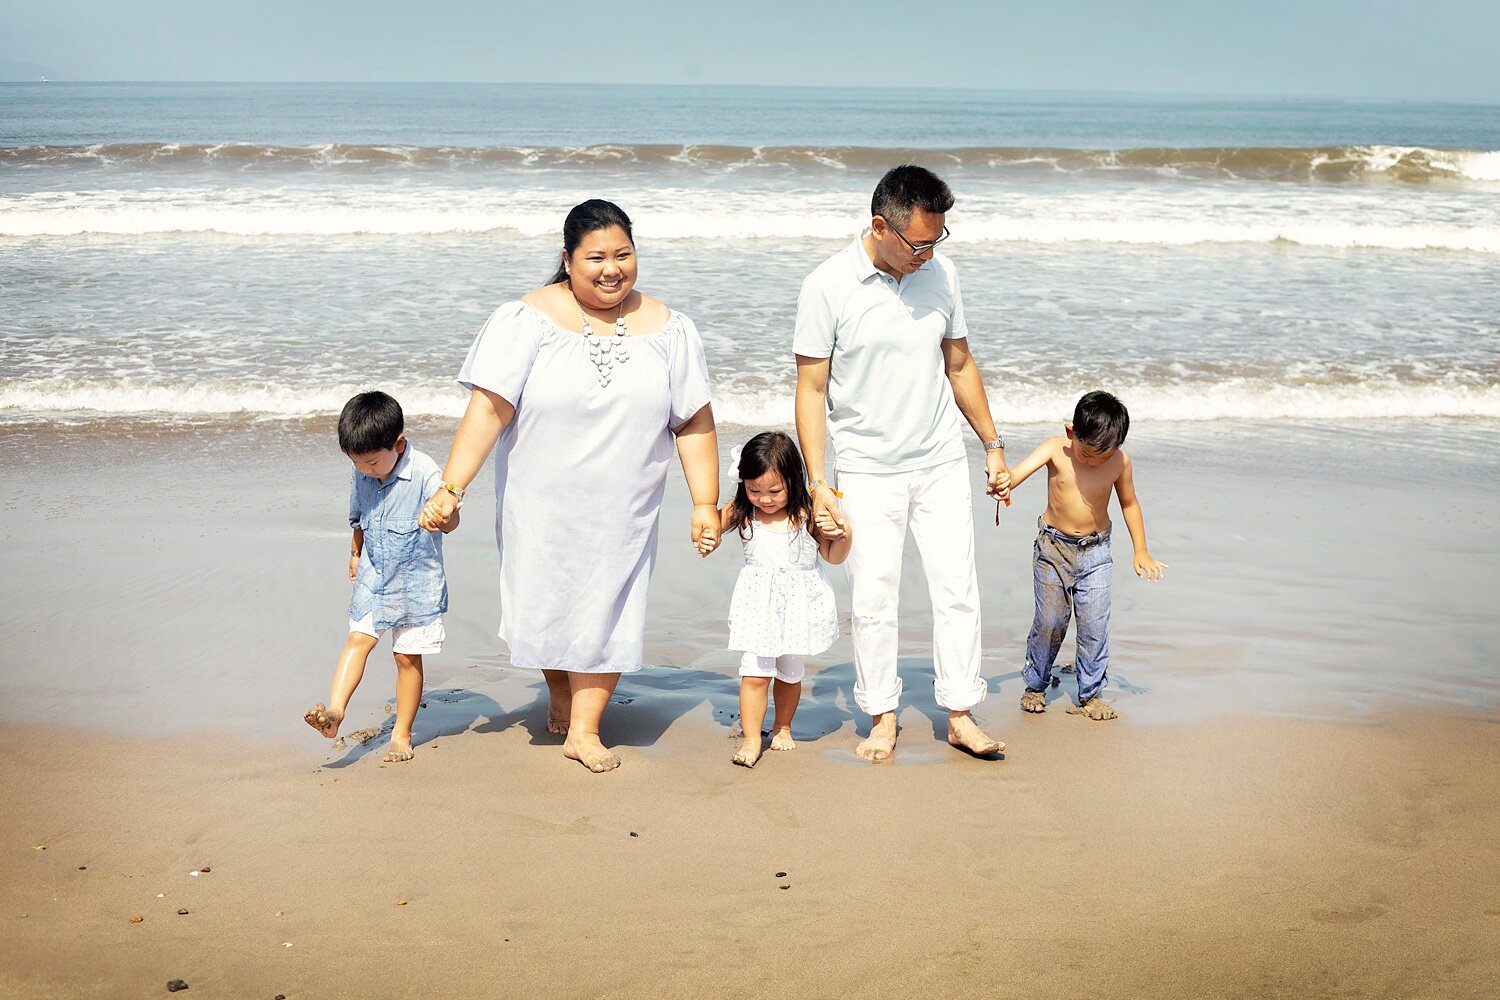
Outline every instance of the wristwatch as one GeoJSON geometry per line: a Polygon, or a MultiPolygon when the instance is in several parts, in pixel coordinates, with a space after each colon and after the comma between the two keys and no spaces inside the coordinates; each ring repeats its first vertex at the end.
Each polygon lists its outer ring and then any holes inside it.
{"type": "Polygon", "coordinates": [[[983,447],[986,452],[994,450],[1002,450],[1006,447],[1003,436],[997,436],[993,441],[984,442],[983,447]]]}
{"type": "Polygon", "coordinates": [[[446,481],[440,482],[440,488],[453,494],[456,498],[461,500],[464,496],[465,492],[465,488],[456,485],[446,481]]]}

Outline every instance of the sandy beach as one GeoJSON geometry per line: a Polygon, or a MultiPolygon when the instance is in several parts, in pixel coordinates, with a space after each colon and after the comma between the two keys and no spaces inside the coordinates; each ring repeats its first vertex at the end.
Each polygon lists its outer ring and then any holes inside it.
{"type": "MultiPolygon", "coordinates": [[[[601,777],[565,760],[546,728],[538,678],[510,669],[494,637],[495,578],[489,489],[476,490],[446,551],[453,603],[444,653],[430,659],[415,761],[381,764],[393,673],[385,647],[376,653],[344,729],[376,729],[375,738],[334,750],[299,719],[324,694],[342,631],[345,463],[323,422],[10,429],[0,432],[7,457],[1,718],[6,746],[0,909],[6,932],[0,995],[38,997],[153,996],[181,978],[197,997],[911,995],[982,992],[1039,997],[1480,997],[1500,973],[1500,798],[1495,794],[1497,621],[1483,587],[1500,546],[1493,520],[1494,434],[1269,431],[1246,423],[1204,437],[1144,423],[1130,441],[1154,552],[1172,567],[1161,585],[1129,579],[1123,531],[1117,542],[1114,699],[1124,718],[1100,725],[1069,716],[1070,675],[1043,716],[1020,713],[1018,668],[1031,605],[1026,564],[1041,492],[1023,490],[995,529],[992,505],[976,504],[990,698],[977,715],[1008,746],[1002,761],[976,760],[947,749],[925,659],[930,621],[917,559],[907,560],[902,657],[907,697],[896,761],[872,767],[851,752],[867,722],[854,711],[848,635],[811,665],[792,753],[771,753],[753,772],[728,765],[736,730],[735,654],[721,648],[738,543],[700,564],[686,543],[681,475],[670,479],[644,672],[623,679],[604,725],[625,766],[601,777]]],[[[410,428],[416,445],[441,456],[448,428],[436,420],[410,428]]],[[[1011,432],[1033,442],[1050,427],[1011,432]]]]}

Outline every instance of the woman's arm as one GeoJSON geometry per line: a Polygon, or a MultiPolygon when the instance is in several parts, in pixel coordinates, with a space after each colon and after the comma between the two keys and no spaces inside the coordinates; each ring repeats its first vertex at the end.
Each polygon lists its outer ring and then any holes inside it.
{"type": "Polygon", "coordinates": [[[719,479],[717,437],[711,404],[706,404],[684,423],[673,430],[676,437],[677,449],[693,505],[690,521],[692,542],[703,557],[712,552],[720,542],[720,514],[718,510],[719,479]]]}
{"type": "MultiPolygon", "coordinates": [[[[514,418],[515,408],[509,401],[490,391],[475,386],[465,413],[455,434],[443,475],[445,482],[466,490],[493,449],[500,435],[514,418]]],[[[439,489],[424,506],[418,520],[421,527],[428,530],[453,530],[445,527],[457,512],[459,498],[447,489],[439,489]]]]}

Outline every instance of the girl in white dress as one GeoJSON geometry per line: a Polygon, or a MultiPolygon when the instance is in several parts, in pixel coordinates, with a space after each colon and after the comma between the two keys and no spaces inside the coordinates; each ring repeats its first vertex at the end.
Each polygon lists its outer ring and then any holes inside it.
{"type": "Polygon", "coordinates": [[[775,711],[771,748],[780,751],[794,748],[790,725],[800,698],[805,656],[824,652],[839,635],[834,596],[822,563],[841,564],[848,555],[851,536],[847,529],[841,538],[827,538],[811,520],[812,506],[800,453],[789,436],[781,432],[764,432],[744,445],[738,464],[739,483],[734,499],[720,510],[722,534],[736,529],[744,543],[746,563],[736,582],[729,613],[730,648],[744,650],[740,668],[740,713],[744,739],[732,763],[753,768],[762,753],[761,731],[773,678],[775,711]]]}

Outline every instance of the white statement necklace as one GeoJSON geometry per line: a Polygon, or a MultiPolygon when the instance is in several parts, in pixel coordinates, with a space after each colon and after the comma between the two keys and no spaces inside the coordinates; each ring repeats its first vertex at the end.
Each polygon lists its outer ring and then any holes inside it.
{"type": "Polygon", "coordinates": [[[623,339],[628,337],[628,330],[623,311],[625,301],[621,301],[615,322],[613,336],[601,336],[594,333],[587,314],[583,310],[575,295],[575,302],[579,307],[582,323],[582,332],[586,339],[590,360],[596,369],[599,385],[606,388],[612,380],[612,371],[616,364],[624,365],[629,359],[629,350],[623,339]]]}

